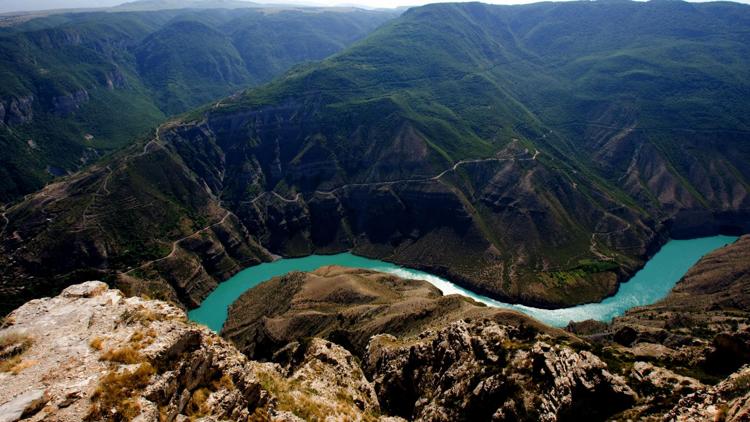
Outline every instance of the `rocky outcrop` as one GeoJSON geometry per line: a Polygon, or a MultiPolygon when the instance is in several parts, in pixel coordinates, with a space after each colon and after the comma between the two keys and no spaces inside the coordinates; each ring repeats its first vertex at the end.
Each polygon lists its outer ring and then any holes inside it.
{"type": "Polygon", "coordinates": [[[105,74],[105,81],[104,83],[108,90],[120,89],[128,87],[128,83],[126,78],[124,74],[119,67],[105,74]]]}
{"type": "MultiPolygon", "coordinates": [[[[630,366],[619,365],[617,355],[555,330],[540,330],[526,317],[500,319],[480,313],[454,321],[452,313],[420,326],[414,334],[374,334],[359,358],[334,341],[301,334],[299,339],[274,350],[266,362],[251,361],[230,343],[205,328],[188,322],[183,310],[164,302],[126,296],[103,283],[94,281],[68,287],[57,297],[32,300],[5,317],[0,333],[0,421],[109,421],[264,420],[298,422],[305,420],[330,421],[471,421],[494,420],[574,421],[585,415],[587,420],[713,420],[744,421],[750,416],[750,367],[746,366],[712,386],[653,363],[637,362],[630,366]],[[600,356],[616,366],[609,367],[600,356]]],[[[383,298],[394,292],[382,289],[385,284],[405,289],[406,283],[374,283],[366,274],[359,274],[364,289],[379,286],[383,298]]],[[[368,305],[350,300],[340,307],[356,312],[368,305]]],[[[379,331],[388,329],[376,322],[381,317],[376,310],[370,314],[379,331]]],[[[420,320],[418,314],[403,315],[403,320],[420,320]]],[[[359,314],[359,325],[366,325],[367,315],[359,314]]],[[[339,297],[352,297],[342,288],[339,297]]],[[[288,285],[276,290],[283,295],[288,285]]]]}
{"type": "MultiPolygon", "coordinates": [[[[694,378],[681,375],[666,368],[642,361],[637,361],[633,365],[628,377],[629,383],[639,395],[639,407],[649,409],[661,409],[677,402],[683,397],[706,388],[704,384],[694,378]]],[[[658,413],[658,411],[651,410],[650,413],[658,413]]]]}
{"type": "Polygon", "coordinates": [[[89,92],[85,89],[80,89],[69,94],[58,96],[52,98],[53,113],[58,116],[64,117],[72,114],[87,102],[89,101],[89,92]]]}
{"type": "Polygon", "coordinates": [[[277,409],[289,411],[307,420],[343,420],[352,421],[371,420],[380,413],[379,401],[372,386],[365,376],[356,359],[345,349],[332,342],[317,338],[313,338],[302,342],[293,342],[277,352],[273,359],[278,365],[284,378],[276,378],[273,392],[278,399],[277,409]]]}
{"type": "Polygon", "coordinates": [[[621,369],[621,374],[628,377],[630,385],[641,395],[639,405],[625,413],[625,418],[634,419],[652,418],[670,420],[719,420],[723,418],[741,420],[746,412],[747,388],[742,380],[748,370],[740,368],[750,362],[750,303],[747,298],[750,285],[750,236],[745,235],[738,240],[703,257],[676,285],[666,298],[652,305],[636,308],[604,325],[590,322],[571,324],[568,329],[589,341],[608,357],[608,361],[621,369]],[[730,387],[736,384],[742,387],[730,387]]]}
{"type": "Polygon", "coordinates": [[[34,100],[33,95],[26,95],[28,96],[5,98],[7,99],[0,99],[0,122],[12,127],[24,124],[33,120],[33,111],[32,107],[34,100]]]}
{"type": "Polygon", "coordinates": [[[165,303],[125,297],[118,291],[109,289],[102,282],[89,282],[67,288],[59,297],[31,301],[8,316],[0,335],[4,338],[15,337],[27,339],[31,346],[15,357],[15,364],[0,376],[4,387],[0,393],[1,409],[16,408],[22,400],[28,403],[23,412],[23,419],[71,421],[92,420],[131,420],[137,417],[143,420],[176,420],[180,416],[211,416],[221,419],[245,420],[257,409],[268,405],[270,398],[255,378],[249,362],[228,344],[205,329],[187,324],[183,311],[165,303]],[[32,407],[33,399],[44,401],[32,407]]]}
{"type": "Polygon", "coordinates": [[[0,419],[8,422],[20,420],[36,421],[129,420],[149,421],[222,420],[240,421],[259,420],[291,421],[312,420],[375,420],[379,412],[378,400],[354,358],[344,348],[320,339],[288,346],[281,364],[251,362],[230,344],[205,328],[188,323],[183,311],[166,303],[133,297],[127,298],[98,281],[68,287],[57,297],[31,301],[7,316],[0,334],[0,419]]]}
{"type": "Polygon", "coordinates": [[[581,411],[593,419],[603,419],[632,405],[636,396],[622,378],[611,374],[601,360],[589,352],[576,352],[568,346],[552,345],[512,326],[504,326],[492,321],[458,321],[440,330],[428,331],[415,338],[400,340],[388,335],[375,336],[369,344],[365,370],[371,376],[384,410],[410,419],[430,421],[479,420],[574,420],[581,411]]]}
{"type": "Polygon", "coordinates": [[[715,386],[688,395],[681,399],[675,407],[664,416],[665,420],[682,422],[704,420],[720,420],[730,422],[750,421],[750,367],[746,366],[715,386]]]}

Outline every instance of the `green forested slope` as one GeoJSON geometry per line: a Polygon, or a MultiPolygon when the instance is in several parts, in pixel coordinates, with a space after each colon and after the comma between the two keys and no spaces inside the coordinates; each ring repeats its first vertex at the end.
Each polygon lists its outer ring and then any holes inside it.
{"type": "Polygon", "coordinates": [[[166,117],[266,80],[299,62],[324,58],[363,36],[393,15],[352,9],[235,9],[200,10],[182,9],[147,12],[103,12],[56,15],[35,19],[5,29],[0,38],[0,145],[7,153],[0,157],[0,201],[5,202],[36,189],[53,176],[72,171],[101,155],[122,146],[166,117]],[[306,43],[293,51],[288,46],[304,38],[306,43]]]}

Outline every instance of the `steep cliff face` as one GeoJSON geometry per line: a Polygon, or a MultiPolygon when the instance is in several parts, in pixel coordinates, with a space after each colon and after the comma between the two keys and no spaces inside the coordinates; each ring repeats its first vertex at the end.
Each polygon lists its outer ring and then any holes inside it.
{"type": "Polygon", "coordinates": [[[210,187],[189,168],[172,147],[155,140],[130,150],[117,159],[51,185],[4,213],[7,219],[1,233],[6,253],[1,259],[6,270],[1,274],[2,308],[6,313],[30,298],[43,296],[45,292],[58,292],[67,285],[94,277],[103,277],[132,294],[144,294],[194,307],[220,282],[247,266],[271,259],[269,253],[258,244],[232,212],[223,208],[210,187]]]}
{"type": "Polygon", "coordinates": [[[335,135],[324,132],[311,139],[300,137],[309,115],[318,113],[316,105],[288,104],[277,108],[246,112],[208,114],[207,119],[176,126],[162,132],[162,138],[173,147],[184,163],[212,190],[266,249],[287,256],[337,252],[351,249],[360,254],[385,259],[446,275],[472,288],[503,299],[542,305],[558,305],[597,300],[616,291],[617,281],[633,271],[656,239],[655,228],[632,209],[619,205],[603,191],[595,201],[583,189],[601,189],[584,178],[572,183],[542,160],[540,151],[531,151],[516,140],[491,158],[450,163],[435,153],[413,126],[402,126],[391,133],[359,133],[355,126],[344,144],[325,141],[335,135]],[[278,191],[266,191],[268,185],[286,186],[278,191]],[[404,163],[402,157],[416,157],[413,164],[404,163]]]}
{"type": "Polygon", "coordinates": [[[497,151],[475,159],[449,161],[423,130],[403,116],[399,105],[379,100],[367,109],[347,110],[346,115],[334,115],[332,107],[316,96],[271,106],[240,108],[232,104],[209,111],[202,125],[229,158],[226,162],[224,201],[267,248],[279,254],[292,256],[348,250],[439,273],[471,288],[505,300],[548,306],[595,301],[616,291],[618,281],[637,268],[659,238],[660,226],[617,198],[593,180],[556,168],[554,157],[515,138],[498,142],[497,151]],[[374,111],[383,109],[387,126],[374,111]]]}

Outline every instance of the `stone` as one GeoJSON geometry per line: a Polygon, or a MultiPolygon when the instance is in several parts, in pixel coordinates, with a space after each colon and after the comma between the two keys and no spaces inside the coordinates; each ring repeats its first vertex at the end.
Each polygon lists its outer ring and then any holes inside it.
{"type": "Polygon", "coordinates": [[[689,394],[704,388],[704,384],[693,378],[680,375],[670,370],[656,366],[650,363],[639,361],[634,363],[631,372],[631,376],[636,382],[649,385],[649,390],[665,395],[680,394],[689,394]]]}
{"type": "Polygon", "coordinates": [[[61,296],[71,298],[88,298],[96,296],[102,293],[108,289],[108,285],[100,281],[90,281],[80,284],[71,286],[65,289],[61,292],[61,296]]]}
{"type": "Polygon", "coordinates": [[[268,395],[259,394],[262,388],[255,375],[250,361],[228,343],[206,328],[188,324],[184,311],[166,303],[133,297],[125,299],[120,291],[108,289],[106,283],[92,281],[68,287],[57,297],[34,300],[13,311],[7,319],[10,323],[0,331],[0,335],[22,333],[30,339],[30,346],[19,355],[21,369],[13,372],[0,372],[0,407],[5,420],[15,420],[10,417],[38,409],[44,391],[45,419],[67,422],[81,421],[91,414],[109,413],[112,405],[119,414],[128,406],[127,398],[138,404],[140,420],[158,420],[159,408],[170,409],[174,417],[199,407],[206,417],[214,416],[218,419],[247,419],[254,410],[268,414],[273,411],[268,395]],[[129,386],[127,392],[111,388],[119,383],[129,386]]]}
{"type": "Polygon", "coordinates": [[[625,326],[615,332],[614,337],[613,336],[614,341],[624,346],[629,346],[634,343],[637,338],[638,334],[636,330],[629,326],[625,326]]]}
{"type": "Polygon", "coordinates": [[[47,401],[44,389],[33,389],[18,395],[4,404],[0,405],[0,422],[14,422],[20,420],[21,418],[31,416],[44,406],[47,401]]]}

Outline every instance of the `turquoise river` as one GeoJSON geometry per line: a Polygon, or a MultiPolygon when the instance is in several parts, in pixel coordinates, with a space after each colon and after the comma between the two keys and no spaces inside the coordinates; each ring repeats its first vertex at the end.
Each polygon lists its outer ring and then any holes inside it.
{"type": "Polygon", "coordinates": [[[391,263],[361,257],[348,253],[332,255],[314,255],[302,258],[284,259],[247,268],[221,284],[205,299],[200,307],[189,312],[189,319],[205,325],[215,331],[220,331],[227,316],[228,307],[245,291],[269,279],[294,271],[311,271],[323,266],[334,265],[368,269],[394,274],[404,278],[426,280],[446,294],[459,294],[468,296],[489,306],[513,309],[529,315],[550,325],[561,327],[572,321],[592,319],[608,321],[633,307],[651,304],[666,296],[679,279],[704,255],[737,239],[730,236],[715,236],[686,240],[670,240],[629,280],[621,285],[617,293],[601,302],[551,310],[501,302],[472,292],[439,277],[420,271],[401,267],[391,263]]]}

